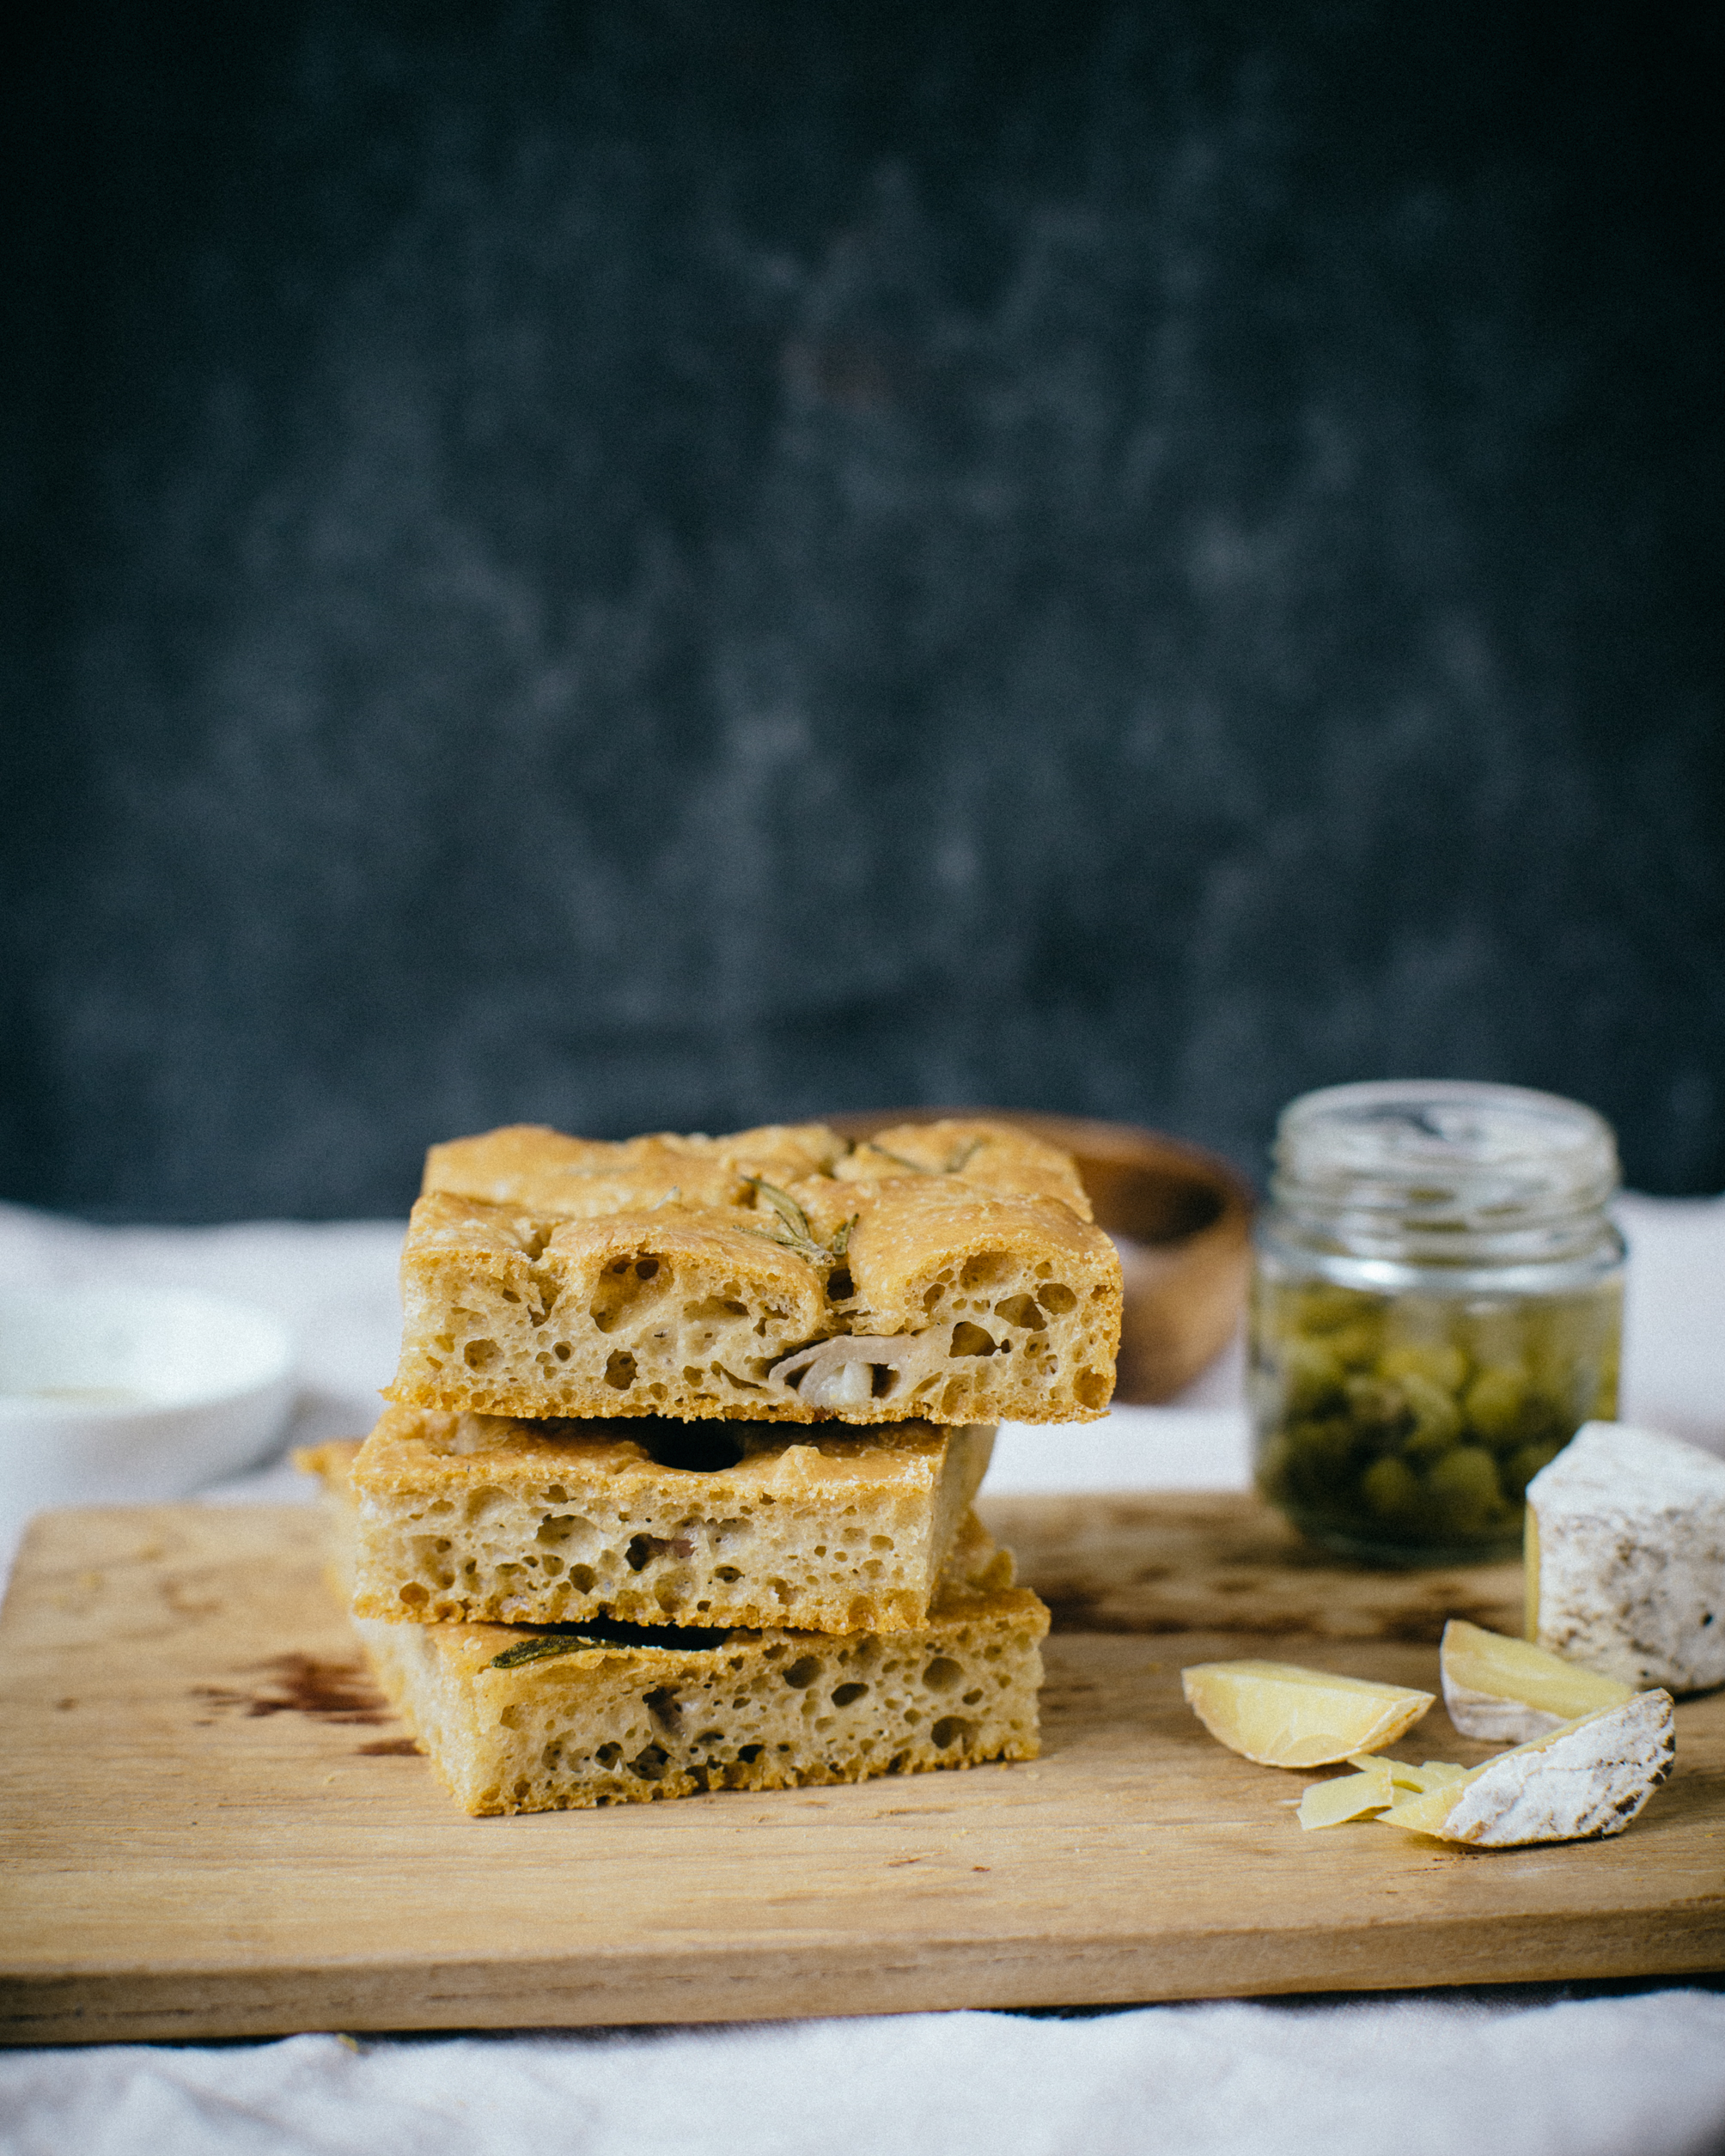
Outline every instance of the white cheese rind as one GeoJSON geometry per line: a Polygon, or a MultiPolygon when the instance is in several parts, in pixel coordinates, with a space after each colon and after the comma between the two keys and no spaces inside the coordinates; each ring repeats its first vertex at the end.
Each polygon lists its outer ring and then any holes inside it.
{"type": "Polygon", "coordinates": [[[1460,1791],[1439,1829],[1442,1837],[1486,1848],[1611,1836],[1624,1831],[1668,1773],[1674,1750],[1672,1700],[1667,1693],[1655,1690],[1586,1718],[1533,1750],[1513,1751],[1487,1763],[1460,1791]]]}
{"type": "Polygon", "coordinates": [[[1454,1617],[1445,1626],[1440,1649],[1440,1671],[1446,1706],[1452,1722],[1460,1733],[1477,1739],[1517,1744],[1533,1740],[1603,1707],[1618,1704],[1631,1695],[1633,1687],[1551,1653],[1533,1642],[1494,1633],[1454,1617]]]}
{"type": "Polygon", "coordinates": [[[1622,1424],[1592,1422],[1532,1481],[1527,1492],[1538,1544],[1537,1604],[1533,1628],[1539,1645],[1585,1666],[1633,1684],[1687,1693],[1725,1684],[1725,1463],[1702,1449],[1658,1432],[1622,1424]]]}
{"type": "Polygon", "coordinates": [[[1457,1683],[1444,1672],[1442,1684],[1446,1709],[1454,1726],[1460,1734],[1477,1740],[1519,1745],[1539,1738],[1562,1726],[1563,1717],[1519,1702],[1477,1690],[1457,1683]]]}

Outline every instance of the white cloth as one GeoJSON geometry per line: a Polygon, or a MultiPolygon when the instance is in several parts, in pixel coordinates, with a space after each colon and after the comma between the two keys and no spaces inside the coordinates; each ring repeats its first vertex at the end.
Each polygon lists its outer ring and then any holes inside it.
{"type": "MultiPolygon", "coordinates": [[[[755,2156],[826,2148],[838,2156],[1695,2156],[1725,2148],[1725,1995],[1675,1989],[1620,1997],[1504,1994],[1295,2006],[1211,2002],[1069,2019],[960,2013],[711,2031],[344,2041],[316,2035],[265,2043],[0,2053],[0,2148],[9,2155],[188,2156],[414,2150],[416,2156],[512,2156],[525,2145],[552,2156],[701,2156],[746,2147],[755,2156]]],[[[214,1229],[96,1228],[0,1205],[0,1287],[118,1281],[203,1288],[275,1312],[300,1339],[301,1393],[287,1443],[367,1428],[397,1345],[399,1224],[261,1224],[214,1229]]],[[[1630,1198],[1620,1214],[1632,1247],[1623,1412],[1725,1450],[1725,1201],[1630,1198]]],[[[1095,1426],[1003,1431],[989,1484],[995,1490],[1247,1486],[1247,1446],[1238,1343],[1173,1407],[1119,1410],[1095,1426]]],[[[205,1495],[215,1502],[308,1497],[310,1488],[283,1460],[205,1495]]]]}
{"type": "Polygon", "coordinates": [[[1573,2000],[1515,2011],[1441,1999],[1296,2009],[1236,2003],[1150,2008],[1076,2020],[960,2013],[716,2031],[357,2043],[312,2035],[258,2046],[111,2049],[0,2056],[0,2146],[19,2156],[380,2156],[399,2150],[424,2156],[1704,2156],[1725,2118],[1725,1996],[1674,1990],[1626,1999],[1573,2000]]]}

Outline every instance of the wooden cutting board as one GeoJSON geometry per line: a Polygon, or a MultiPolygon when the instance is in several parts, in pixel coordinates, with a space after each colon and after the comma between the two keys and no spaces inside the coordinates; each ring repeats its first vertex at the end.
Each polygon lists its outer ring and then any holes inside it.
{"type": "MultiPolygon", "coordinates": [[[[168,1507],[51,1514],[31,1534],[0,1623],[6,1743],[0,1755],[0,2032],[15,2043],[233,2037],[283,2031],[669,2022],[1700,1972],[1725,1967],[1725,1695],[1679,1703],[1677,1774],[1624,1837],[1497,1854],[1451,1848],[1369,1824],[1302,1834],[1290,1808],[1309,1776],[1253,1767],[1214,1744],[1180,1702],[1181,1664],[1234,1653],[1269,1654],[1436,1689],[1435,1638],[1447,1613],[1514,1627],[1519,1568],[1401,1575],[1340,1571],[1312,1558],[1253,1501],[1229,1496],[998,1500],[985,1509],[1055,1610],[1039,1762],[817,1789],[477,1821],[458,1812],[377,1697],[319,1574],[316,1516],[302,1509],[168,1507]]],[[[1435,1708],[1403,1756],[1478,1759],[1435,1708]]]]}

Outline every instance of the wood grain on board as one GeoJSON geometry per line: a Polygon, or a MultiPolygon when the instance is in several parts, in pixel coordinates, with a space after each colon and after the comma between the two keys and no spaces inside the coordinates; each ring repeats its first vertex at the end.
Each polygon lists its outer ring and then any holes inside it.
{"type": "Polygon", "coordinates": [[[984,1498],[980,1507],[996,1538],[1017,1553],[1021,1573],[1051,1605],[1058,1629],[1149,1635],[1211,1630],[1253,1635],[1262,1640],[1289,1634],[1333,1640],[1393,1640],[1436,1647],[1448,1617],[1462,1617],[1490,1629],[1521,1632],[1524,1584],[1520,1562],[1405,1573],[1350,1568],[1307,1544],[1269,1507],[1231,1493],[1181,1492],[1145,1495],[984,1498]]]}
{"type": "MultiPolygon", "coordinates": [[[[1369,1824],[1302,1835],[1291,1809],[1308,1776],[1257,1768],[1216,1746],[1180,1702],[1179,1667],[1192,1660],[1265,1652],[1435,1689],[1437,1580],[1472,1614],[1514,1621],[1515,1568],[1432,1576],[1353,1574],[1301,1558],[1250,1499],[1000,1499],[989,1509],[1064,1625],[1050,1640],[1040,1761],[763,1796],[733,1793],[618,1809],[472,1821],[456,1810],[378,1696],[320,1577],[315,1516],[299,1508],[165,1507],[49,1515],[33,1530],[5,1608],[0,1666],[9,1741],[0,1756],[0,2034],[12,2043],[235,2037],[304,2028],[398,2029],[665,2022],[1696,1972],[1725,1965],[1725,1696],[1679,1702],[1678,1771],[1626,1836],[1606,1842],[1496,1853],[1454,1849],[1369,1824]]],[[[1480,1758],[1436,1709],[1400,1749],[1407,1757],[1480,1758]]]]}

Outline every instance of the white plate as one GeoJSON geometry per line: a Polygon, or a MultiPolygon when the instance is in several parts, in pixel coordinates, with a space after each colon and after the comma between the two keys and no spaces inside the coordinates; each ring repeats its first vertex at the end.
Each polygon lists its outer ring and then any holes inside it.
{"type": "Polygon", "coordinates": [[[14,1532],[34,1511],[58,1505],[173,1499],[257,1462],[279,1437],[294,1397],[293,1344],[283,1326],[255,1310],[194,1293],[119,1288],[50,1293],[0,1292],[0,1533],[14,1532]]]}

